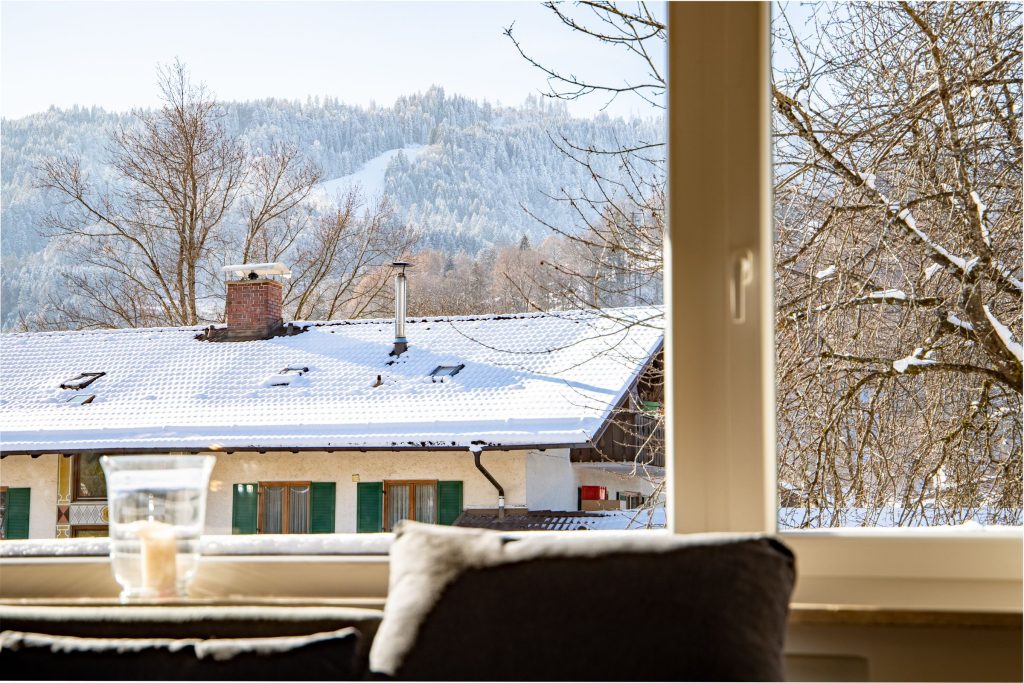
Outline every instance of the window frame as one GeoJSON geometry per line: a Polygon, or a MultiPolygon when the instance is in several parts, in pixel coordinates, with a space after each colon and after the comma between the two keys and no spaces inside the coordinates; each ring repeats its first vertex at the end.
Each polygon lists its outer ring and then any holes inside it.
{"type": "MultiPolygon", "coordinates": [[[[382,480],[383,488],[383,496],[382,500],[383,510],[382,526],[385,533],[391,532],[388,510],[390,488],[393,486],[409,486],[410,499],[410,509],[415,515],[416,505],[416,486],[423,485],[430,485],[434,487],[434,513],[435,521],[429,522],[436,525],[439,511],[438,508],[438,484],[439,480],[406,480],[402,479],[388,480],[382,480]]],[[[412,521],[421,521],[416,519],[412,519],[412,521]]]]}
{"type": "MultiPolygon", "coordinates": [[[[799,571],[794,603],[863,605],[875,608],[1020,612],[1024,533],[1020,527],[971,531],[928,529],[850,529],[777,532],[774,405],[774,317],[773,313],[770,57],[770,7],[769,3],[669,3],[669,211],[665,258],[666,341],[666,475],[670,533],[731,532],[775,534],[795,550],[799,571]],[[754,266],[743,324],[732,324],[728,303],[730,266],[749,251],[754,266]],[[686,207],[682,219],[670,208],[686,207]]],[[[215,556],[206,558],[196,586],[204,595],[265,594],[383,598],[387,593],[388,557],[380,553],[325,556],[215,556]]],[[[5,559],[4,597],[103,595],[112,590],[108,559],[52,557],[5,559]],[[71,563],[82,580],[65,586],[52,578],[65,575],[71,563]]],[[[219,537],[226,546],[239,537],[219,537]]],[[[532,535],[576,532],[528,532],[532,535]]]]}
{"type": "Polygon", "coordinates": [[[1024,529],[1006,528],[975,531],[951,529],[839,529],[778,532],[777,525],[774,316],[772,247],[774,238],[771,154],[771,60],[769,3],[670,3],[669,86],[669,218],[665,254],[667,327],[666,331],[667,423],[669,527],[672,532],[749,532],[777,534],[797,552],[799,577],[793,602],[863,604],[894,608],[1020,610],[1024,529]],[[742,322],[733,322],[729,304],[731,271],[742,257],[749,257],[754,276],[744,290],[746,305],[742,322]],[[671,207],[683,207],[686,213],[677,218],[671,207]]]}
{"type": "Polygon", "coordinates": [[[73,503],[80,502],[86,502],[95,503],[108,501],[108,496],[84,496],[80,495],[80,470],[82,457],[89,455],[95,455],[98,459],[103,454],[91,453],[77,453],[72,457],[71,500],[73,503]]]}
{"type": "Polygon", "coordinates": [[[60,385],[59,389],[79,391],[86,388],[96,381],[100,378],[106,375],[106,372],[82,372],[77,376],[64,381],[60,385]],[[79,383],[78,380],[84,380],[79,383]]]}
{"type": "Polygon", "coordinates": [[[8,486],[0,486],[0,540],[6,540],[7,534],[6,530],[7,524],[7,498],[8,486]]]}
{"type": "MultiPolygon", "coordinates": [[[[264,492],[266,487],[279,487],[283,488],[282,507],[281,534],[286,535],[294,533],[289,530],[290,500],[291,487],[306,486],[310,491],[307,495],[307,520],[310,520],[310,515],[308,510],[311,499],[311,481],[258,481],[257,500],[257,535],[265,534],[264,528],[264,492]]],[[[308,531],[298,533],[308,534],[308,531]]]]}

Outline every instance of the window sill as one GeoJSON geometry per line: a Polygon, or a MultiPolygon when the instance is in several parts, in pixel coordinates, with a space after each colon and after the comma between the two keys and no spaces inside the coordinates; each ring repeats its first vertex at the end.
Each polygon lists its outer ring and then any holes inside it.
{"type": "Polygon", "coordinates": [[[1017,528],[999,528],[970,530],[944,529],[867,529],[821,530],[779,533],[782,540],[794,550],[798,559],[798,580],[794,597],[795,603],[857,605],[899,610],[1020,612],[1024,592],[1021,587],[1024,569],[1024,530],[1017,528]]]}
{"type": "MultiPolygon", "coordinates": [[[[227,535],[204,535],[201,540],[201,554],[205,557],[236,556],[259,556],[388,555],[393,534],[382,534],[227,535]]],[[[90,538],[13,540],[0,544],[0,559],[16,558],[107,557],[110,552],[109,537],[94,537],[90,538]]]]}
{"type": "Polygon", "coordinates": [[[885,609],[854,605],[820,605],[793,603],[790,607],[789,625],[839,625],[929,627],[1004,628],[1022,628],[1022,614],[1019,608],[1012,612],[996,612],[949,610],[931,610],[885,609]]]}
{"type": "MultiPolygon", "coordinates": [[[[798,580],[793,600],[794,604],[880,610],[943,612],[1019,613],[1023,597],[1021,577],[1024,552],[1024,535],[1020,529],[958,530],[859,530],[798,531],[779,534],[797,554],[798,580]]],[[[389,534],[342,534],[304,537],[204,536],[202,565],[193,586],[194,596],[206,600],[246,600],[248,596],[273,596],[285,599],[354,599],[382,601],[387,593],[389,534]]],[[[111,574],[108,557],[109,541],[102,538],[53,541],[6,541],[0,544],[0,599],[40,599],[115,598],[120,591],[111,574]]],[[[590,534],[661,534],[665,531],[632,531],[628,532],[594,532],[590,534]]],[[[526,532],[533,536],[567,532],[526,532]]]]}

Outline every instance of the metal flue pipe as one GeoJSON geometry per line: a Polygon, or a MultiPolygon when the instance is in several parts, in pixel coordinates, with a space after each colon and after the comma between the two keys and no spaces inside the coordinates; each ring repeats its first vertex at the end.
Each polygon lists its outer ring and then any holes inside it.
{"type": "Polygon", "coordinates": [[[395,278],[395,334],[394,347],[390,355],[399,356],[409,348],[405,333],[405,326],[407,311],[407,279],[404,270],[412,264],[402,261],[395,261],[392,265],[399,270],[395,278]]]}

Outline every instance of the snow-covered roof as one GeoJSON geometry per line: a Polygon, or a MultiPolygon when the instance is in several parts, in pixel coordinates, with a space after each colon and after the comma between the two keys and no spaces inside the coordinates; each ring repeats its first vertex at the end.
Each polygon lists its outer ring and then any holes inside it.
{"type": "Polygon", "coordinates": [[[507,513],[500,519],[497,514],[486,511],[467,510],[454,522],[455,526],[489,529],[503,531],[568,531],[589,530],[610,531],[634,529],[664,529],[666,525],[666,514],[664,506],[654,508],[606,510],[600,511],[553,511],[549,510],[531,511],[514,510],[507,513]]]}
{"type": "Polygon", "coordinates": [[[407,321],[408,352],[391,357],[394,324],[392,319],[298,323],[306,332],[263,340],[222,343],[198,340],[199,327],[4,334],[0,351],[0,450],[4,453],[70,452],[92,450],[300,449],[384,449],[554,446],[583,445],[591,440],[662,342],[662,312],[654,308],[419,319],[407,321]],[[60,385],[85,373],[102,373],[101,377],[80,389],[62,389],[60,385]],[[454,377],[431,377],[436,367],[465,365],[454,377]],[[67,402],[75,394],[96,397],[82,406],[67,402]]]}

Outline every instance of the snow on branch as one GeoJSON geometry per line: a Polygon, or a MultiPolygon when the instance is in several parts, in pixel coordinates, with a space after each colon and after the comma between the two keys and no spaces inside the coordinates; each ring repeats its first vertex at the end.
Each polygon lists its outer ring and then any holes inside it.
{"type": "Polygon", "coordinates": [[[928,356],[922,347],[917,347],[911,355],[892,362],[892,367],[897,373],[904,374],[911,368],[936,364],[936,361],[928,356]]]}
{"type": "Polygon", "coordinates": [[[1016,359],[1018,363],[1024,363],[1024,349],[1022,349],[1022,345],[1014,340],[1011,330],[994,316],[986,303],[982,308],[988,320],[994,329],[1002,344],[1016,359]]]}
{"type": "Polygon", "coordinates": [[[947,312],[945,321],[954,327],[964,331],[974,333],[974,326],[968,322],[961,319],[951,312],[947,312]]]}
{"type": "MultiPolygon", "coordinates": [[[[886,207],[886,213],[922,243],[934,258],[966,279],[976,280],[977,274],[972,272],[982,259],[976,256],[966,258],[952,254],[919,228],[910,209],[890,202],[889,198],[878,190],[873,176],[855,172],[819,139],[811,124],[812,117],[798,101],[781,92],[777,87],[773,87],[773,94],[779,112],[789,121],[798,136],[805,140],[818,155],[839,175],[851,185],[859,188],[870,197],[886,207]]],[[[1010,269],[991,259],[986,269],[996,283],[1003,288],[1010,288],[1024,293],[1024,283],[1015,277],[1010,269]]],[[[978,197],[975,202],[979,220],[984,212],[984,206],[978,197]]]]}

